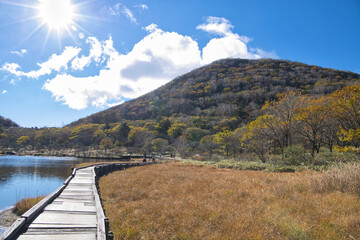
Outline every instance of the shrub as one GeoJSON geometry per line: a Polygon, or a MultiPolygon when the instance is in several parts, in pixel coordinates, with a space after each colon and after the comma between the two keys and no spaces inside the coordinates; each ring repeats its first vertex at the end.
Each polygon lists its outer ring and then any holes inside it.
{"type": "Polygon", "coordinates": [[[32,198],[27,198],[23,199],[16,203],[12,211],[14,213],[20,216],[23,214],[39,202],[45,197],[43,196],[38,196],[40,197],[32,198]]]}
{"type": "Polygon", "coordinates": [[[283,157],[284,164],[289,165],[298,165],[307,164],[309,161],[311,157],[311,155],[307,153],[306,152],[304,148],[299,146],[294,146],[290,147],[284,148],[284,159],[283,157]]]}

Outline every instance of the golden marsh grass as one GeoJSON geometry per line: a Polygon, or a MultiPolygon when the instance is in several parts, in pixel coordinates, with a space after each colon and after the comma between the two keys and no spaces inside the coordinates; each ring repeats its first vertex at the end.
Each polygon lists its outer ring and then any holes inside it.
{"type": "Polygon", "coordinates": [[[272,173],[257,171],[242,171],[226,169],[219,169],[209,166],[203,166],[192,164],[169,163],[165,164],[137,167],[113,173],[100,179],[100,190],[107,216],[110,220],[110,228],[114,233],[115,239],[360,239],[360,198],[355,194],[336,191],[318,192],[312,185],[315,179],[321,180],[323,174],[310,172],[292,173],[272,173]]]}

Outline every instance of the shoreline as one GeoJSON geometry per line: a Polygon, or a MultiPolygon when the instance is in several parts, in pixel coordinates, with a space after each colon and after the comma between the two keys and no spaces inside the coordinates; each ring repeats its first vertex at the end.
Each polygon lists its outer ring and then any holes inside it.
{"type": "Polygon", "coordinates": [[[9,227],[20,217],[18,216],[12,212],[13,207],[11,207],[4,210],[0,211],[0,235],[9,227]]]}
{"type": "MultiPolygon", "coordinates": [[[[0,156],[25,156],[46,157],[63,157],[76,158],[83,159],[104,160],[124,161],[128,161],[132,159],[143,159],[144,155],[116,155],[118,156],[112,155],[96,155],[78,154],[80,155],[74,154],[60,154],[54,153],[56,154],[46,153],[41,153],[35,152],[37,153],[31,152],[17,152],[12,154],[8,154],[0,152],[0,156]]],[[[151,155],[146,155],[146,158],[151,158],[151,155]]]]}

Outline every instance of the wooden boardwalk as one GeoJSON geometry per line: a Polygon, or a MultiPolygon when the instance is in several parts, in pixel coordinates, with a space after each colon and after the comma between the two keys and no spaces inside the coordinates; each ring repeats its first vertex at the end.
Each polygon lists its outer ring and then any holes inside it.
{"type": "Polygon", "coordinates": [[[12,239],[27,240],[74,240],[99,240],[112,239],[112,233],[108,231],[108,220],[105,216],[101,203],[97,187],[97,182],[98,178],[113,171],[122,170],[130,167],[148,165],[153,163],[121,163],[119,164],[105,164],[89,166],[84,168],[74,169],[70,177],[64,182],[63,186],[59,187],[56,191],[49,195],[28,211],[21,216],[15,223],[0,236],[0,240],[8,240],[12,239]]]}
{"type": "Polygon", "coordinates": [[[66,187],[58,197],[50,204],[46,206],[41,214],[37,216],[27,228],[26,232],[20,235],[17,239],[21,240],[40,239],[64,239],[68,240],[77,239],[95,240],[97,232],[97,212],[95,204],[94,192],[95,180],[93,174],[93,167],[77,170],[75,176],[70,181],[66,187]]]}

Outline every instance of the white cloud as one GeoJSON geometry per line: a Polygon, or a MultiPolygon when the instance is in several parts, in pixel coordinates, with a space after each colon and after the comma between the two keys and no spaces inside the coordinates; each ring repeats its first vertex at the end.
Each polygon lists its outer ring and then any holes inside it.
{"type": "Polygon", "coordinates": [[[155,23],[144,28],[148,33],[144,38],[134,45],[133,49],[128,54],[120,54],[113,46],[113,41],[111,37],[107,40],[101,41],[94,37],[87,38],[86,42],[90,49],[88,55],[79,55],[81,50],[76,47],[68,47],[59,55],[52,55],[47,62],[39,64],[40,70],[25,73],[19,70],[20,66],[15,63],[5,63],[1,69],[17,76],[38,77],[54,71],[60,72],[54,77],[48,78],[43,85],[43,89],[51,92],[56,101],[60,101],[74,109],[83,109],[91,105],[98,107],[113,106],[112,102],[117,104],[125,99],[129,99],[137,97],[155,89],[168,82],[175,77],[185,73],[195,68],[222,58],[237,57],[251,59],[276,56],[276,52],[267,52],[259,48],[249,48],[247,44],[251,39],[245,36],[240,36],[232,31],[233,27],[229,21],[223,18],[209,17],[204,24],[200,25],[196,28],[217,36],[210,39],[206,46],[201,50],[197,42],[190,37],[174,32],[162,31],[155,23]],[[100,69],[97,74],[87,77],[76,77],[65,71],[70,67],[72,71],[83,71],[93,63],[100,69]]]}
{"type": "Polygon", "coordinates": [[[135,7],[140,8],[142,10],[147,10],[148,8],[149,7],[145,4],[138,4],[140,5],[135,5],[135,7]]]}
{"type": "Polygon", "coordinates": [[[226,58],[236,58],[253,59],[257,59],[266,57],[270,57],[277,58],[276,53],[274,52],[269,53],[265,51],[258,48],[256,49],[248,49],[247,43],[251,41],[250,37],[245,36],[241,36],[231,30],[235,27],[231,23],[231,22],[224,18],[214,17],[208,17],[205,23],[198,26],[196,28],[221,37],[219,38],[212,38],[204,48],[203,47],[202,54],[203,64],[207,64],[219,59],[226,58]]]}
{"type": "Polygon", "coordinates": [[[129,9],[125,6],[123,6],[123,13],[131,22],[136,23],[137,23],[137,21],[135,17],[134,16],[134,15],[130,9],[129,9]]]}
{"type": "Polygon", "coordinates": [[[7,90],[3,90],[2,93],[3,95],[7,93],[7,90]]]}
{"type": "Polygon", "coordinates": [[[63,69],[67,70],[67,65],[72,59],[78,55],[81,50],[80,48],[75,47],[67,46],[63,52],[59,55],[53,54],[47,61],[42,63],[37,63],[40,68],[39,70],[33,71],[24,74],[27,76],[33,78],[37,78],[40,76],[51,74],[52,71],[54,70],[58,72],[63,69]]]}
{"type": "Polygon", "coordinates": [[[158,30],[161,30],[159,29],[157,24],[152,23],[152,24],[149,25],[144,28],[142,29],[144,29],[148,32],[150,33],[154,32],[158,30]]]}
{"type": "Polygon", "coordinates": [[[0,69],[0,70],[5,71],[6,71],[17,76],[22,76],[23,74],[23,72],[16,70],[20,68],[20,66],[16,63],[8,63],[6,62],[0,69]]]}
{"type": "Polygon", "coordinates": [[[17,76],[25,76],[31,78],[37,78],[41,76],[51,74],[53,70],[58,72],[63,69],[65,70],[67,69],[67,65],[74,57],[78,55],[81,50],[81,49],[76,47],[67,46],[64,50],[60,55],[54,54],[45,62],[36,64],[40,67],[40,69],[31,71],[29,72],[17,71],[20,67],[18,64],[14,63],[5,63],[0,69],[1,70],[9,72],[17,76]]]}
{"type": "Polygon", "coordinates": [[[84,39],[85,38],[85,34],[81,32],[78,34],[78,35],[80,39],[84,39]]]}
{"type": "Polygon", "coordinates": [[[78,78],[65,74],[59,75],[52,79],[47,80],[43,88],[51,92],[57,101],[61,101],[70,107],[76,109],[85,109],[88,105],[99,106],[107,105],[109,101],[119,100],[122,98],[134,98],[153,90],[166,83],[171,79],[196,67],[200,66],[201,58],[198,44],[188,36],[184,36],[174,32],[167,32],[157,29],[148,35],[134,46],[131,52],[125,55],[119,54],[113,47],[112,39],[102,42],[102,57],[108,58],[106,68],[100,70],[99,74],[91,77],[78,78]]]}
{"type": "Polygon", "coordinates": [[[123,4],[119,3],[118,3],[113,6],[114,7],[109,7],[110,14],[116,16],[116,15],[120,15],[122,14],[128,18],[131,22],[136,23],[137,23],[137,21],[132,11],[123,4]]]}
{"type": "Polygon", "coordinates": [[[121,101],[112,103],[108,103],[107,106],[109,107],[113,107],[121,104],[125,102],[124,100],[121,101]]]}
{"type": "Polygon", "coordinates": [[[101,55],[102,55],[102,46],[100,42],[94,37],[89,37],[86,41],[86,43],[90,44],[90,51],[89,56],[81,56],[80,59],[77,55],[72,61],[71,64],[71,68],[75,70],[83,70],[85,66],[89,66],[89,65],[93,59],[96,63],[99,63],[101,55]]]}
{"type": "Polygon", "coordinates": [[[202,24],[197,26],[196,29],[199,29],[209,33],[218,35],[223,36],[230,34],[232,34],[232,30],[234,27],[230,22],[230,21],[224,18],[216,17],[207,17],[206,19],[206,23],[202,24]]]}
{"type": "Polygon", "coordinates": [[[27,50],[26,49],[22,49],[19,51],[10,51],[10,53],[17,55],[21,57],[23,57],[27,52],[27,50]]]}

